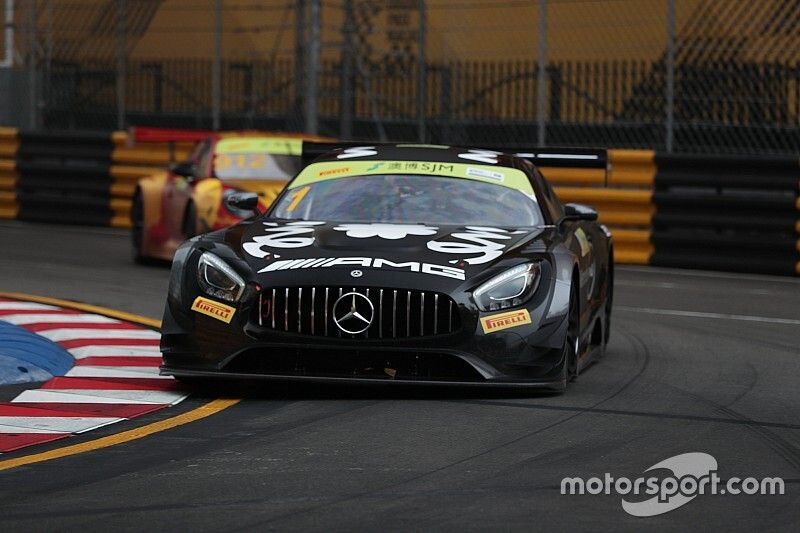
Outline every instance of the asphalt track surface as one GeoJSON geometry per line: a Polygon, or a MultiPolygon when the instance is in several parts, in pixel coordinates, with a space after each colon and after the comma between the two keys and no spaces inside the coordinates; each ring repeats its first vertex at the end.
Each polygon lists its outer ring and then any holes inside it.
{"type": "MultiPolygon", "coordinates": [[[[800,519],[800,279],[623,267],[618,269],[611,343],[605,358],[585,371],[563,396],[515,393],[262,386],[223,391],[243,397],[242,402],[210,417],[121,445],[0,472],[0,531],[145,530],[237,531],[242,530],[567,530],[652,529],[679,531],[716,528],[799,531],[800,519]],[[634,478],[659,461],[685,452],[705,452],[717,458],[720,478],[780,476],[787,482],[785,496],[700,496],[677,510],[650,518],[636,518],[622,511],[619,495],[561,496],[559,488],[563,477],[622,476],[634,478]]],[[[25,292],[80,301],[160,318],[169,269],[135,266],[130,261],[127,236],[123,231],[0,222],[0,290],[25,292]]],[[[216,397],[207,392],[157,414],[66,440],[73,444],[183,413],[216,397]]],[[[63,442],[0,456],[0,461],[61,446],[63,442]]],[[[0,400],[14,395],[10,389],[0,389],[0,400]]]]}

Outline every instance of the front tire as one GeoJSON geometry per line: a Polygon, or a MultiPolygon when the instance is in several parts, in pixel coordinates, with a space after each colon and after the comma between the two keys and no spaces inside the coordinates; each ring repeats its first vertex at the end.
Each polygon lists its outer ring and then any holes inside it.
{"type": "Polygon", "coordinates": [[[566,391],[567,386],[569,382],[574,381],[578,374],[578,365],[579,335],[579,323],[580,317],[576,292],[574,287],[570,295],[570,302],[568,314],[568,325],[562,350],[563,358],[561,378],[563,382],[562,392],[566,391]]]}
{"type": "Polygon", "coordinates": [[[613,302],[614,282],[614,272],[613,253],[609,256],[608,276],[605,307],[605,329],[603,337],[604,351],[610,337],[610,327],[613,302]]]}
{"type": "Polygon", "coordinates": [[[568,381],[572,381],[578,377],[578,360],[580,345],[580,315],[578,303],[577,291],[573,288],[571,292],[567,335],[565,344],[567,345],[568,353],[567,377],[568,381]]]}

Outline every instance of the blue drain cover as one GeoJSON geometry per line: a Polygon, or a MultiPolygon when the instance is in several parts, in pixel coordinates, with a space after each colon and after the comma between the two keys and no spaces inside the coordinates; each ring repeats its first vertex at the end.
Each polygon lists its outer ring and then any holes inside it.
{"type": "Polygon", "coordinates": [[[74,365],[74,360],[70,353],[57,344],[43,337],[19,327],[0,320],[0,385],[20,383],[46,381],[52,377],[64,375],[74,365]]]}

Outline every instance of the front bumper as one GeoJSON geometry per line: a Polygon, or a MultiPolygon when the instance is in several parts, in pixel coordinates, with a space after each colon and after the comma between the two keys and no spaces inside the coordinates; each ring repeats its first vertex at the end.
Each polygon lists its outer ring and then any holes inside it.
{"type": "Polygon", "coordinates": [[[562,287],[545,271],[545,280],[526,306],[531,321],[485,334],[480,319],[497,313],[479,313],[468,293],[455,291],[454,302],[460,318],[460,328],[452,333],[406,338],[340,338],[280,331],[260,326],[257,311],[259,295],[255,284],[248,284],[241,301],[225,321],[191,310],[193,299],[202,294],[194,279],[195,273],[185,277],[182,266],[189,248],[182,248],[173,267],[169,296],[162,325],[163,374],[181,377],[209,377],[252,378],[343,383],[394,383],[513,386],[563,388],[563,349],[567,326],[568,283],[564,298],[562,287]]]}
{"type": "MultiPolygon", "coordinates": [[[[162,343],[163,361],[162,374],[183,377],[253,378],[288,381],[307,381],[337,383],[400,383],[426,385],[458,385],[562,388],[563,340],[567,325],[566,316],[487,334],[483,333],[476,316],[465,322],[463,329],[456,334],[397,340],[324,338],[259,330],[251,322],[225,324],[213,318],[194,313],[176,319],[168,309],[164,321],[162,343]]],[[[531,316],[543,316],[539,309],[531,309],[531,316]]]]}

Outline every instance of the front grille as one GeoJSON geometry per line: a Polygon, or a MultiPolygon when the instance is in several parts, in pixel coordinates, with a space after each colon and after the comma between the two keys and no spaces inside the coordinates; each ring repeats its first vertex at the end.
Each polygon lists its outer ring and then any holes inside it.
{"type": "Polygon", "coordinates": [[[293,287],[289,288],[265,288],[260,296],[256,319],[259,326],[278,331],[316,336],[349,338],[396,339],[432,336],[452,333],[461,329],[457,307],[449,296],[432,292],[381,288],[323,287],[293,287]],[[341,296],[354,292],[367,296],[374,309],[373,320],[366,331],[356,334],[345,333],[334,323],[333,312],[335,303],[341,296]]]}

